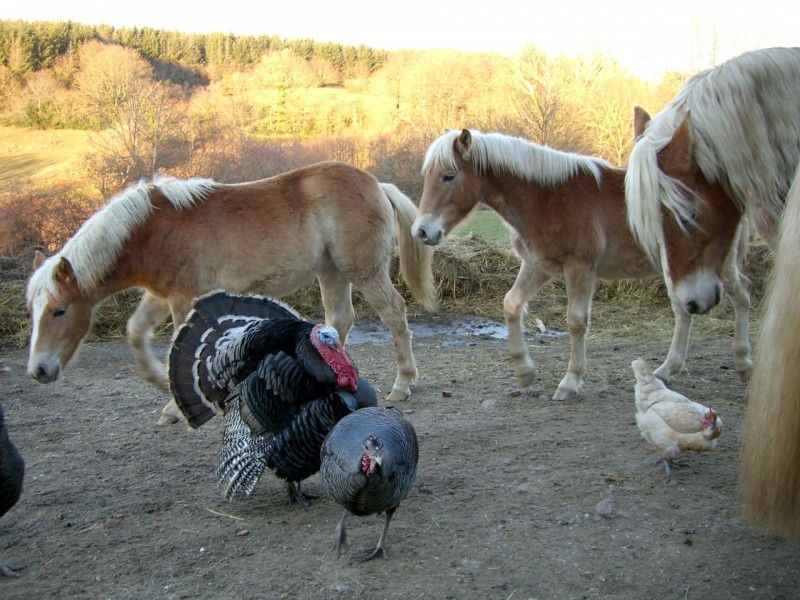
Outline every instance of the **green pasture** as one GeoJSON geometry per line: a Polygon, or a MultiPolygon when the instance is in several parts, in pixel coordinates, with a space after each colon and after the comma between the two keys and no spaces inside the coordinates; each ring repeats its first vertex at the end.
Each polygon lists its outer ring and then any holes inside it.
{"type": "Polygon", "coordinates": [[[463,222],[454,229],[452,235],[456,237],[466,237],[473,235],[487,242],[503,245],[509,245],[509,233],[507,227],[499,216],[493,210],[476,210],[463,222]]]}

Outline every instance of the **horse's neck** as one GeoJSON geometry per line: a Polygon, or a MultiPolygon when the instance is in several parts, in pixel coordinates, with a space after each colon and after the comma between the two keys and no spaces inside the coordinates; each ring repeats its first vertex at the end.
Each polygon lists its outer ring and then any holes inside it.
{"type": "Polygon", "coordinates": [[[529,182],[515,176],[507,175],[499,176],[493,175],[490,179],[490,184],[486,186],[482,199],[483,203],[495,211],[508,223],[516,229],[524,228],[526,222],[531,216],[542,211],[547,199],[552,193],[552,189],[534,182],[529,182]]]}

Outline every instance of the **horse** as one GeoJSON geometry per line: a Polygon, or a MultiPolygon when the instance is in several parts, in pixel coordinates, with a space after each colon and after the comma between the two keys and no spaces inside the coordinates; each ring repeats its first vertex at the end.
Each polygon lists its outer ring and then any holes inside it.
{"type": "MultiPolygon", "coordinates": [[[[403,296],[394,288],[389,274],[395,236],[398,240],[400,273],[421,306],[432,310],[437,303],[432,271],[432,251],[414,239],[409,231],[417,213],[414,203],[397,188],[350,164],[324,161],[269,178],[243,183],[225,184],[202,178],[183,180],[159,176],[152,182],[130,186],[87,220],[57,254],[47,258],[39,252],[25,293],[32,323],[28,374],[41,383],[56,381],[91,328],[93,308],[103,299],[129,288],[144,289],[140,303],[127,323],[127,335],[143,378],[167,391],[165,364],[157,360],[149,343],[154,329],[170,315],[175,329],[184,321],[194,298],[213,290],[245,291],[256,284],[262,292],[279,298],[318,278],[326,322],[336,328],[345,342],[355,318],[350,289],[355,285],[392,333],[397,357],[397,375],[388,399],[393,402],[407,399],[417,374],[403,296]]],[[[173,399],[163,410],[158,424],[175,423],[181,415],[173,399]]]]}
{"type": "Polygon", "coordinates": [[[797,376],[797,367],[800,362],[800,306],[797,302],[797,291],[800,287],[800,168],[786,199],[785,213],[779,226],[778,243],[764,301],[764,310],[756,346],[753,374],[751,379],[743,428],[743,440],[740,459],[740,485],[739,494],[743,512],[749,522],[779,536],[800,541],[800,381],[797,376]]]}
{"type": "MultiPolygon", "coordinates": [[[[624,192],[625,170],[598,158],[555,150],[517,137],[466,130],[446,132],[429,146],[423,161],[423,190],[413,234],[427,244],[436,245],[481,202],[499,214],[510,230],[512,246],[522,263],[514,284],[505,296],[503,307],[511,358],[520,387],[531,385],[537,372],[524,339],[522,321],[527,305],[541,287],[555,277],[565,281],[567,294],[567,324],[572,345],[568,368],[553,397],[556,401],[575,398],[586,370],[586,342],[592,298],[598,280],[636,279],[656,276],[661,272],[637,243],[627,225],[624,192]]],[[[728,257],[731,280],[731,296],[736,313],[734,364],[741,377],[747,377],[752,363],[747,327],[749,311],[749,292],[738,277],[736,248],[728,257]]],[[[668,356],[655,373],[666,382],[683,368],[687,351],[692,315],[674,302],[675,328],[668,356]]]]}
{"type": "Polygon", "coordinates": [[[627,166],[626,195],[629,224],[635,236],[653,259],[660,261],[670,296],[692,314],[704,314],[719,302],[722,266],[734,243],[743,217],[752,218],[757,233],[770,248],[774,249],[780,215],[800,154],[800,48],[772,48],[747,53],[690,77],[673,100],[653,119],[641,106],[634,109],[635,143],[627,166]]]}

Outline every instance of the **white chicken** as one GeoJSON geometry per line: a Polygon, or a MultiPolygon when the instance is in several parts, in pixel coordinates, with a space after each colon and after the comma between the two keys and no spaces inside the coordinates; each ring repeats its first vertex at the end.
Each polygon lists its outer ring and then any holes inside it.
{"type": "Polygon", "coordinates": [[[654,446],[663,461],[666,474],[666,482],[671,481],[671,469],[673,462],[684,452],[690,450],[698,452],[709,451],[717,445],[717,438],[722,434],[722,421],[714,409],[693,401],[678,393],[668,389],[664,383],[653,375],[653,371],[643,359],[637,359],[631,363],[636,379],[635,390],[636,422],[644,439],[654,446]]]}

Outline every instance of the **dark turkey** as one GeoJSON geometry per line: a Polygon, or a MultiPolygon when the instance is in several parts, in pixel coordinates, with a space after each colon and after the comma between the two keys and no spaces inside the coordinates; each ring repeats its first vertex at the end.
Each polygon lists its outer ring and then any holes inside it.
{"type": "Polygon", "coordinates": [[[377,545],[373,551],[361,560],[366,562],[379,556],[386,558],[385,544],[390,521],[400,502],[407,497],[415,481],[418,459],[418,443],[414,428],[398,409],[392,407],[382,408],[373,407],[359,410],[347,416],[337,423],[323,443],[320,473],[326,491],[346,509],[335,531],[334,547],[338,558],[343,547],[347,546],[346,521],[350,512],[358,517],[385,512],[384,526],[377,545]]]}
{"type": "MultiPolygon", "coordinates": [[[[10,439],[7,430],[3,408],[0,405],[0,517],[10,510],[17,502],[21,494],[24,475],[24,462],[21,456],[10,439]]],[[[12,568],[0,559],[0,575],[7,576],[18,576],[17,571],[12,568]]],[[[8,370],[0,360],[0,375],[8,370]]]]}
{"type": "Polygon", "coordinates": [[[336,421],[357,408],[377,404],[374,391],[364,379],[359,380],[355,366],[343,347],[335,329],[323,324],[313,324],[301,318],[285,304],[268,298],[214,292],[197,300],[185,323],[178,331],[169,356],[169,376],[171,389],[178,405],[192,427],[198,427],[218,413],[225,414],[225,425],[217,474],[230,500],[238,492],[249,493],[265,469],[269,468],[289,483],[290,497],[308,505],[297,484],[319,469],[319,449],[325,436],[336,421]]]}

